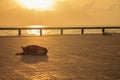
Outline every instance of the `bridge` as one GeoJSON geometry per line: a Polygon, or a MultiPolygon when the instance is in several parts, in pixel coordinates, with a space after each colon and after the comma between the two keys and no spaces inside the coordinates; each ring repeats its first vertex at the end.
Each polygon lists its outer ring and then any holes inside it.
{"type": "Polygon", "coordinates": [[[48,27],[34,28],[0,28],[0,30],[9,30],[7,31],[12,30],[17,30],[18,32],[18,36],[22,36],[22,30],[31,30],[35,29],[36,30],[41,30],[39,32],[41,33],[39,33],[41,37],[43,34],[43,30],[47,29],[48,30],[52,30],[50,29],[55,30],[57,30],[55,29],[60,30],[60,35],[64,35],[64,30],[72,30],[73,29],[80,30],[82,35],[83,33],[84,35],[84,31],[87,29],[96,30],[94,29],[99,29],[103,32],[101,33],[104,34],[106,33],[106,29],[120,29],[120,26],[116,26],[114,27],[48,27]]]}

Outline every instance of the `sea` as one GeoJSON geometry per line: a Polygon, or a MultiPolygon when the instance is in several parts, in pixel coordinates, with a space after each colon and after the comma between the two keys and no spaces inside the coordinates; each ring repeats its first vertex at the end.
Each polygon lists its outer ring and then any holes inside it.
{"type": "MultiPolygon", "coordinates": [[[[36,36],[40,35],[40,31],[38,30],[33,29],[31,30],[22,30],[21,33],[23,36],[32,36],[30,35],[35,36],[36,36]]],[[[17,36],[18,34],[18,30],[0,30],[0,36],[17,36]]],[[[43,35],[60,35],[61,34],[59,29],[43,29],[42,34],[43,35]]],[[[65,29],[63,32],[63,33],[68,35],[69,34],[81,34],[81,30],[79,29],[65,29]]],[[[100,29],[85,29],[84,32],[84,34],[101,34],[102,32],[102,30],[100,29]]],[[[105,32],[112,33],[120,33],[120,29],[106,29],[105,32]]]]}

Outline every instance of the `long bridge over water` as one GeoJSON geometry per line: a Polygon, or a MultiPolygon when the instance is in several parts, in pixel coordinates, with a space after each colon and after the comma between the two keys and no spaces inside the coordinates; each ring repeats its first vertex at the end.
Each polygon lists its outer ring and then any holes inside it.
{"type": "Polygon", "coordinates": [[[76,30],[80,30],[81,34],[84,34],[84,32],[87,28],[88,29],[92,30],[99,29],[102,31],[102,34],[106,34],[106,28],[107,30],[110,29],[120,29],[120,26],[110,27],[105,27],[101,26],[103,27],[47,27],[33,28],[0,28],[0,30],[8,30],[6,31],[13,30],[17,30],[18,32],[18,36],[22,36],[22,30],[34,30],[32,29],[37,30],[39,30],[39,33],[41,37],[43,34],[43,30],[59,30],[60,31],[60,35],[64,35],[64,30],[72,30],[72,29],[76,30]]]}

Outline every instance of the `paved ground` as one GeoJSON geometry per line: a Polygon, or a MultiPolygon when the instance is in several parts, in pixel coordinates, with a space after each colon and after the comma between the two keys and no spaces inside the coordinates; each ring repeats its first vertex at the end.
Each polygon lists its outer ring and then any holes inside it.
{"type": "Polygon", "coordinates": [[[0,80],[120,80],[120,36],[118,35],[107,36],[95,35],[89,35],[81,36],[75,35],[77,36],[61,36],[55,37],[57,36],[39,37],[4,37],[0,38],[0,80]],[[20,45],[27,45],[29,44],[36,44],[41,45],[47,47],[49,51],[47,56],[36,56],[30,55],[20,56],[16,56],[15,53],[21,51],[20,45]]]}

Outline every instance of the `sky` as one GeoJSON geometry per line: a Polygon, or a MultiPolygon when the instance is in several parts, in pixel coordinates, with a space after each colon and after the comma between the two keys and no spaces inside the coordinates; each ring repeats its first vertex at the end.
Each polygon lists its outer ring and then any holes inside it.
{"type": "MultiPolygon", "coordinates": [[[[0,26],[15,26],[32,25],[38,25],[55,26],[107,26],[120,25],[120,0],[62,0],[62,2],[58,1],[54,7],[54,10],[46,10],[44,11],[40,10],[28,9],[24,7],[18,3],[14,0],[0,0],[0,26]]],[[[29,1],[31,0],[27,0],[29,1]]]]}

